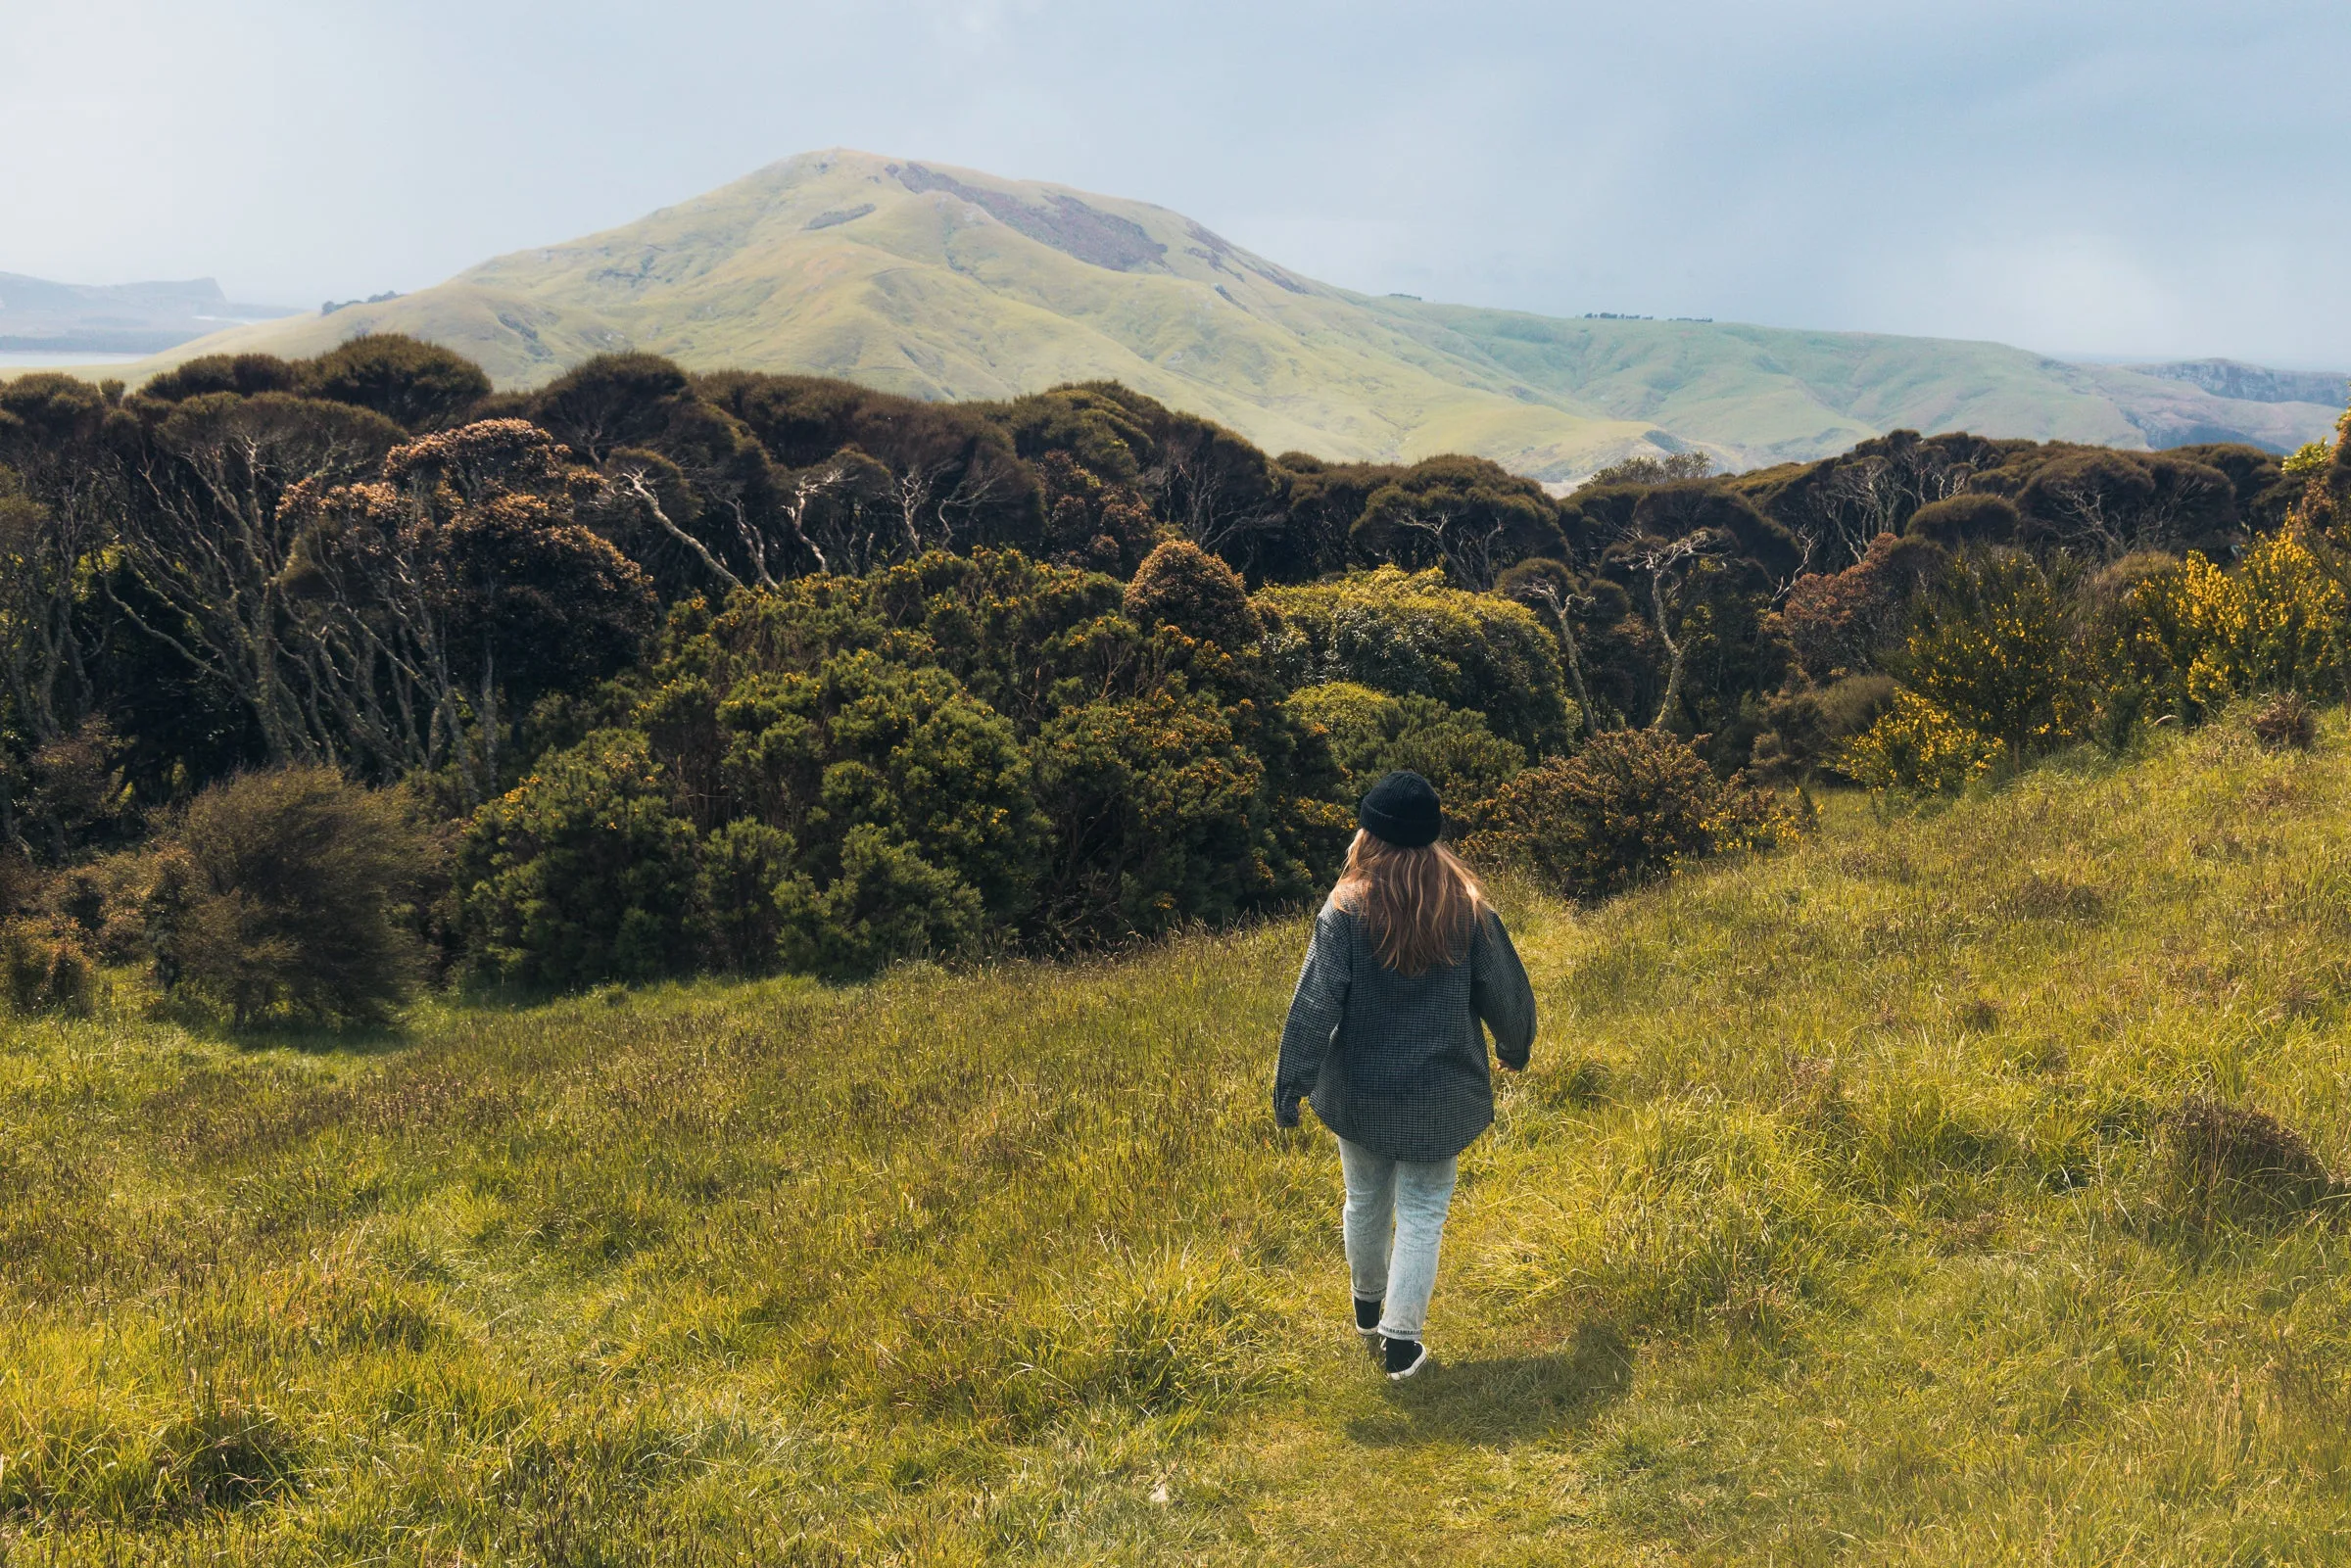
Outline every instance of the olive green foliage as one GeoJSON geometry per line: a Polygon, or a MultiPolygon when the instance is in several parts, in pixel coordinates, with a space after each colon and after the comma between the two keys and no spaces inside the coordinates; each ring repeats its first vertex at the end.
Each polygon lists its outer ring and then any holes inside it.
{"type": "Polygon", "coordinates": [[[1187,541],[1164,542],[1143,561],[1123,596],[1127,615],[1140,626],[1172,625],[1188,636],[1234,650],[1248,649],[1264,632],[1240,576],[1229,565],[1187,541]]]}
{"type": "Polygon", "coordinates": [[[1635,455],[1603,467],[1588,477],[1581,488],[1664,484],[1706,478],[1714,469],[1714,459],[1704,451],[1671,451],[1662,455],[1635,455]]]}
{"type": "MultiPolygon", "coordinates": [[[[477,817],[459,875],[497,967],[543,984],[656,973],[696,960],[691,933],[707,924],[720,961],[741,969],[862,975],[904,958],[968,956],[993,941],[1057,948],[1159,934],[1186,921],[1223,921],[1302,898],[1329,871],[1344,832],[1335,777],[1319,736],[1285,714],[1255,651],[1202,641],[1164,619],[1148,630],[1124,613],[1116,580],[985,549],[966,557],[936,553],[857,579],[809,576],[769,594],[736,595],[720,613],[685,605],[631,701],[627,730],[592,742],[600,757],[625,744],[628,766],[579,774],[552,765],[477,817]],[[590,891],[540,891],[537,880],[561,875],[553,837],[513,827],[547,801],[592,824],[606,777],[625,782],[626,821],[666,847],[629,852],[590,891]],[[584,904],[606,924],[636,919],[653,936],[632,944],[619,927],[584,944],[573,932],[584,904]],[[616,880],[634,861],[647,861],[642,887],[616,880]]],[[[1254,614],[1222,563],[1197,555],[1157,582],[1193,570],[1223,596],[1188,596],[1173,613],[1254,614]]]]}
{"type": "Polygon", "coordinates": [[[1762,711],[1763,730],[1753,745],[1751,771],[1757,779],[1769,783],[1798,783],[1824,773],[1842,773],[1840,758],[1847,743],[1871,729],[1896,700],[1895,682],[1888,675],[1852,675],[1823,686],[1790,690],[1776,696],[1762,711]]]}
{"type": "Polygon", "coordinates": [[[302,371],[296,364],[267,354],[250,354],[201,356],[148,380],[140,389],[141,397],[174,404],[190,398],[225,392],[247,397],[268,392],[290,393],[298,389],[302,371]]]}
{"type": "Polygon", "coordinates": [[[1269,1127],[1266,1067],[1308,932],[1303,916],[1088,962],[901,972],[867,987],[708,981],[521,1008],[426,1003],[399,1040],[232,1042],[125,1012],[0,1024],[0,1532],[30,1562],[890,1562],[2055,1564],[2330,1563],[2351,1521],[2351,1245],[2328,1175],[2351,1164],[2342,801],[2351,782],[2343,719],[2327,714],[2314,753],[2264,751],[2232,724],[2156,733],[2143,759],[2082,758],[1927,815],[1832,798],[1818,833],[1786,853],[1718,860],[1593,910],[1496,883],[1546,1022],[1529,1072],[1498,1079],[1498,1125],[1466,1154],[1427,1336],[1437,1364],[1400,1389],[1370,1371],[1351,1331],[1329,1139],[1269,1127]]]}
{"type": "Polygon", "coordinates": [[[1464,844],[1473,857],[1524,871],[1547,890],[1594,901],[1673,872],[1706,855],[1790,835],[1798,824],[1775,813],[1744,781],[1721,782],[1689,742],[1662,730],[1603,731],[1568,757],[1552,759],[1510,780],[1479,808],[1479,829],[1464,844]]]}
{"type": "Polygon", "coordinates": [[[2152,561],[2129,578],[2093,633],[2110,682],[2144,693],[2156,711],[2192,722],[2241,696],[2256,691],[2288,691],[2321,698],[2340,695],[2351,673],[2351,601],[2342,585],[2342,562],[2333,547],[2296,528],[2272,536],[2253,547],[2234,571],[2225,571],[2192,551],[2184,560],[2152,561]]]}
{"type": "MultiPolygon", "coordinates": [[[[693,790],[715,768],[716,791],[699,802],[713,832],[752,820],[777,834],[773,852],[792,868],[775,889],[784,957],[795,967],[838,973],[866,973],[894,959],[967,952],[988,927],[1017,920],[1034,901],[1032,862],[1042,826],[1032,800],[1030,769],[1010,721],[976,698],[946,669],[887,659],[871,648],[829,650],[805,669],[774,668],[755,658],[723,661],[721,682],[668,681],[643,707],[640,720],[693,790]]],[[[736,641],[742,623],[723,619],[708,645],[691,645],[670,662],[676,668],[736,641]]],[[[751,967],[768,968],[778,955],[767,954],[751,967]]]]}
{"type": "Polygon", "coordinates": [[[1455,585],[1480,592],[1492,589],[1504,570],[1531,556],[1558,556],[1565,551],[1555,505],[1541,486],[1482,458],[1453,456],[1422,460],[1371,493],[1350,533],[1357,558],[1394,563],[1409,570],[1441,569],[1455,585]]]}
{"type": "Polygon", "coordinates": [[[1410,770],[1429,781],[1457,820],[1526,767],[1525,749],[1493,734],[1480,713],[1454,709],[1425,696],[1394,697],[1352,683],[1336,682],[1301,689],[1286,699],[1285,706],[1294,717],[1324,732],[1331,756],[1344,778],[1347,796],[1352,800],[1390,771],[1410,770]]]}
{"type": "MultiPolygon", "coordinates": [[[[595,355],[536,391],[488,394],[479,371],[441,348],[371,334],[304,360],[212,355],[126,394],[42,374],[0,383],[0,847],[62,888],[139,841],[154,816],[239,770],[310,762],[414,788],[465,852],[457,899],[430,922],[437,962],[555,987],[702,969],[862,975],[903,959],[1079,949],[1264,913],[1312,896],[1328,875],[1365,778],[1403,765],[1437,779],[1464,831],[1518,772],[1600,731],[1650,724],[1688,737],[1716,776],[1825,777],[1969,776],[1989,733],[2011,765],[2079,734],[2127,750],[2148,723],[2279,687],[2329,697],[2336,681],[2339,452],[2295,462],[2229,444],[2148,454],[1899,430],[1826,459],[1722,476],[1697,456],[1621,463],[1559,500],[1532,480],[1460,453],[1383,464],[1264,452],[1224,425],[1104,380],[991,403],[944,404],[818,377],[692,371],[648,352],[595,355]],[[2009,550],[2048,580],[2062,634],[1987,653],[1921,598],[1945,554],[2009,550]],[[2226,638],[2157,595],[2152,549],[2234,560],[2218,570],[2249,605],[2226,638]],[[2315,567],[2271,551],[2289,509],[2315,567]],[[2070,682],[2061,702],[2023,689],[2054,667],[2070,682]],[[626,824],[626,855],[596,850],[604,821],[626,824]],[[1879,677],[1908,672],[1900,704],[1879,677]]],[[[76,927],[112,962],[144,942],[120,868],[72,898],[99,916],[76,927]]]]}
{"type": "Polygon", "coordinates": [[[2261,696],[2288,740],[2302,729],[2283,715],[2341,695],[2351,682],[2351,604],[2342,550],[2327,535],[2299,517],[2254,543],[2232,569],[2216,565],[2199,552],[2133,551],[2083,579],[2060,557],[2047,569],[2022,551],[1998,551],[1961,561],[1923,604],[1903,652],[1887,660],[1902,677],[1902,689],[1886,714],[1839,753],[1833,766],[1873,787],[1948,791],[2015,767],[2028,756],[2077,737],[2092,737],[2114,751],[2129,747],[2152,723],[2197,724],[2235,702],[2261,696]]]}
{"type": "Polygon", "coordinates": [[[1494,733],[1537,754],[1559,749],[1568,737],[1568,718],[1556,641],[1527,608],[1508,600],[1450,588],[1437,568],[1411,574],[1391,566],[1306,586],[1267,589],[1256,596],[1267,621],[1270,664],[1284,687],[1297,688],[1343,680],[1397,696],[1420,695],[1484,714],[1494,733]]]}
{"type": "Polygon", "coordinates": [[[51,1012],[79,1016],[90,1012],[98,990],[98,968],[73,931],[59,929],[54,924],[32,919],[0,920],[0,1003],[18,1016],[51,1012]]]}
{"type": "Polygon", "coordinates": [[[404,336],[387,334],[357,337],[301,367],[298,386],[310,396],[369,408],[412,432],[428,432],[460,423],[467,410],[491,393],[489,378],[473,362],[446,349],[404,336]]]}
{"type": "Polygon", "coordinates": [[[1897,789],[1926,792],[1957,792],[1968,785],[1993,777],[2004,758],[2001,743],[1955,719],[1949,712],[1909,689],[1895,690],[1885,712],[1836,755],[1835,767],[1854,782],[1876,790],[1897,789]]]}
{"type": "Polygon", "coordinates": [[[191,804],[177,834],[178,852],[160,875],[150,898],[149,936],[172,987],[217,1003],[241,1025],[277,1014],[333,1023],[375,1022],[406,1000],[420,975],[419,944],[401,915],[432,871],[433,845],[412,823],[407,803],[388,793],[361,788],[324,768],[292,768],[238,777],[208,789],[191,804]]]}
{"type": "Polygon", "coordinates": [[[2064,586],[2028,553],[2002,552],[1956,564],[1924,606],[1896,670],[1905,687],[1967,730],[2001,742],[2011,764],[2063,734],[2078,674],[2073,661],[2072,616],[2064,586]]]}
{"type": "Polygon", "coordinates": [[[648,979],[689,969],[697,958],[703,909],[695,832],[674,811],[669,782],[641,736],[607,731],[547,758],[515,788],[473,814],[455,871],[471,948],[488,971],[536,985],[571,986],[602,979],[648,979]]]}
{"type": "Polygon", "coordinates": [[[2002,496],[1963,494],[1924,505],[1913,514],[1907,526],[1907,536],[1951,548],[2015,545],[2023,531],[2023,519],[2014,503],[2002,496]]]}

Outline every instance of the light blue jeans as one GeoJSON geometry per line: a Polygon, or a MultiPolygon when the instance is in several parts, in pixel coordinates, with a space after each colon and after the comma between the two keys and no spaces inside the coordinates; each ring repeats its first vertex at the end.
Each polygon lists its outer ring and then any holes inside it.
{"type": "Polygon", "coordinates": [[[1340,1148],[1346,1191],[1342,1229],[1355,1298],[1384,1303],[1378,1331],[1387,1338],[1419,1340],[1435,1281],[1441,1238],[1457,1177],[1458,1158],[1429,1162],[1395,1161],[1341,1138],[1340,1148]]]}

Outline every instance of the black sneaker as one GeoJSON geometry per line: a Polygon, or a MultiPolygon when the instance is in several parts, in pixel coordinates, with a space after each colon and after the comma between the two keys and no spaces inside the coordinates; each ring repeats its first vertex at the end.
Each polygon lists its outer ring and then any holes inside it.
{"type": "Polygon", "coordinates": [[[1378,1300],[1367,1301],[1357,1297],[1354,1302],[1356,1331],[1368,1342],[1376,1338],[1384,1303],[1378,1300]]]}
{"type": "Polygon", "coordinates": [[[1428,1364],[1430,1358],[1419,1341],[1386,1337],[1383,1342],[1385,1373],[1390,1382],[1400,1382],[1416,1374],[1428,1364]]]}

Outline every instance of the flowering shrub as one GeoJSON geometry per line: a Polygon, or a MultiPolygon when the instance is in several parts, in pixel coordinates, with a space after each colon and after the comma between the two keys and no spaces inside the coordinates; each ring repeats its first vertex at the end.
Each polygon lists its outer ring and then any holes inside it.
{"type": "Polygon", "coordinates": [[[2351,600],[2299,530],[2288,529],[2259,543],[2233,575],[2196,554],[2142,579],[2126,594],[2101,650],[2111,684],[2132,684],[2143,689],[2160,711],[2193,723],[2238,695],[2258,690],[2289,690],[2311,695],[2331,695],[2343,690],[2351,657],[2344,641],[2351,600]]]}
{"type": "Polygon", "coordinates": [[[2020,762],[2029,748],[2064,734],[2074,699],[2074,654],[2070,608],[2060,588],[2030,555],[2005,553],[1954,568],[1941,593],[1927,604],[1897,665],[1904,688],[1960,729],[2000,742],[2012,764],[2020,762]]]}
{"type": "Polygon", "coordinates": [[[1991,776],[2002,753],[2001,743],[1972,730],[1911,690],[1896,692],[1891,709],[1844,749],[1838,763],[1840,770],[1868,788],[1953,793],[1971,782],[1991,776]]]}

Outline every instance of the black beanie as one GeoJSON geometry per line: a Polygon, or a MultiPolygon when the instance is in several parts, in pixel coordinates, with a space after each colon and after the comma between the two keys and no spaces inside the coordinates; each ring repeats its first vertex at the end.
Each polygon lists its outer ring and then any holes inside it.
{"type": "Polygon", "coordinates": [[[1442,815],[1438,794],[1425,779],[1412,771],[1396,771],[1384,776],[1364,795],[1359,808],[1359,825],[1376,836],[1400,847],[1425,847],[1441,836],[1442,815]]]}

